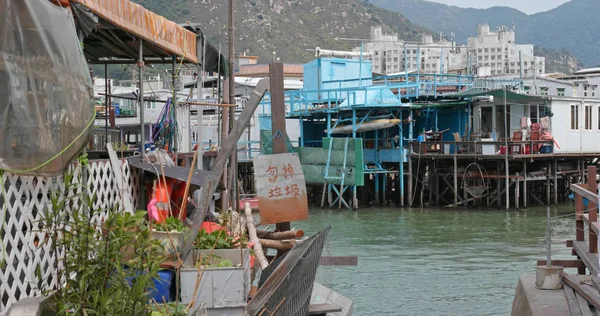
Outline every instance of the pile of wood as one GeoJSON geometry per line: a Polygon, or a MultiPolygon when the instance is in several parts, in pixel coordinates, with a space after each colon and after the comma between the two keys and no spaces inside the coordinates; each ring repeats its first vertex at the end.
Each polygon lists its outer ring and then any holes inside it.
{"type": "Polygon", "coordinates": [[[252,211],[249,203],[245,203],[245,211],[246,223],[248,230],[250,242],[254,244],[253,246],[257,260],[261,269],[264,269],[269,265],[263,250],[269,248],[281,251],[288,251],[292,249],[296,243],[296,241],[304,236],[304,231],[300,230],[294,230],[282,232],[270,232],[261,230],[257,230],[253,222],[252,211]]]}

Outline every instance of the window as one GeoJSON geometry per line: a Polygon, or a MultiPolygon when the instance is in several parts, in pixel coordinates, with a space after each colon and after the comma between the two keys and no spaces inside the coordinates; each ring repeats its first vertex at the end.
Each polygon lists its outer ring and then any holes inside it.
{"type": "Polygon", "coordinates": [[[573,88],[573,97],[577,97],[578,85],[575,85],[573,88]]]}
{"type": "Polygon", "coordinates": [[[584,110],[585,108],[584,115],[585,130],[592,130],[592,106],[590,105],[585,105],[584,110]]]}
{"type": "Polygon", "coordinates": [[[598,87],[594,85],[592,86],[591,87],[591,97],[595,97],[596,95],[596,87],[598,87]]]}
{"type": "Polygon", "coordinates": [[[571,105],[571,130],[578,130],[579,128],[579,106],[577,105],[571,105]]]}
{"type": "Polygon", "coordinates": [[[481,53],[482,52],[482,48],[478,48],[478,52],[481,53]]]}
{"type": "Polygon", "coordinates": [[[529,86],[524,86],[524,90],[525,94],[530,94],[531,87],[529,86]]]}
{"type": "Polygon", "coordinates": [[[598,108],[598,128],[600,131],[600,105],[598,108]]]}
{"type": "Polygon", "coordinates": [[[545,108],[545,106],[541,105],[530,105],[530,119],[532,123],[540,123],[540,118],[547,116],[545,108]]]}
{"type": "Polygon", "coordinates": [[[583,96],[586,97],[588,96],[588,85],[585,85],[583,86],[584,88],[583,96]]]}
{"type": "Polygon", "coordinates": [[[549,88],[547,87],[540,87],[540,94],[543,95],[548,95],[548,92],[549,88]]]}
{"type": "Polygon", "coordinates": [[[565,88],[557,88],[557,95],[560,96],[565,96],[565,88]]]}
{"type": "Polygon", "coordinates": [[[154,102],[148,101],[143,102],[145,103],[145,108],[148,109],[156,109],[156,103],[154,102]]]}

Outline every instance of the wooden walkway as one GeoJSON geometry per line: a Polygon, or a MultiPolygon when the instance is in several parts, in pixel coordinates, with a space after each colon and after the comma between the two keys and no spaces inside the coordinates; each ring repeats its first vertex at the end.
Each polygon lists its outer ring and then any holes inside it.
{"type": "MultiPolygon", "coordinates": [[[[562,276],[564,297],[568,308],[568,312],[560,311],[564,306],[557,307],[552,315],[593,316],[600,316],[600,279],[597,275],[600,271],[598,248],[598,236],[600,225],[598,221],[598,189],[596,179],[597,172],[596,167],[588,167],[587,183],[581,184],[572,184],[571,189],[575,196],[576,229],[575,240],[566,241],[567,247],[572,247],[572,254],[577,258],[573,260],[553,260],[551,265],[562,266],[566,269],[577,269],[577,275],[564,272],[562,276]],[[588,201],[586,207],[583,199],[588,201]]],[[[520,290],[535,292],[523,285],[523,277],[516,292],[520,290]]],[[[513,306],[513,315],[521,315],[515,312],[515,306],[519,305],[516,297],[513,306]]],[[[538,260],[538,266],[546,265],[546,260],[538,260]]],[[[549,292],[555,292],[551,295],[557,295],[556,291],[546,291],[548,294],[537,294],[550,296],[549,292]]],[[[557,305],[561,305],[562,299],[557,300],[554,296],[557,305]]],[[[541,315],[546,315],[544,311],[541,315]]],[[[527,293],[528,299],[530,293],[527,293]]]]}

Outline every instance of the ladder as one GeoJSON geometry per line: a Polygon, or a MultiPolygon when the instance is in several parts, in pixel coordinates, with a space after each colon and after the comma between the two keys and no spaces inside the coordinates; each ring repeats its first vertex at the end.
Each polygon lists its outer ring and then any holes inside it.
{"type": "Polygon", "coordinates": [[[333,148],[333,144],[336,138],[330,138],[327,161],[326,166],[324,177],[325,180],[323,188],[323,192],[322,196],[321,207],[323,207],[325,203],[325,194],[327,191],[329,198],[329,206],[332,207],[338,201],[338,207],[340,210],[343,203],[346,208],[351,209],[351,208],[343,198],[343,194],[347,188],[345,188],[345,181],[347,162],[347,158],[349,142],[349,137],[345,137],[343,165],[342,168],[337,170],[337,175],[333,176],[329,174],[329,172],[331,165],[331,159],[333,148]],[[331,180],[340,180],[340,191],[332,184],[330,184],[331,180]],[[336,201],[331,201],[331,193],[332,189],[337,195],[336,201]]]}

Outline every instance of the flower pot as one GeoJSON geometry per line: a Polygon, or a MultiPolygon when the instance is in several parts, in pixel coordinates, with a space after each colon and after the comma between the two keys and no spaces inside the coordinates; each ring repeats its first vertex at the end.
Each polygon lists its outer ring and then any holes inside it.
{"type": "Polygon", "coordinates": [[[181,300],[183,304],[190,304],[196,292],[195,302],[191,310],[197,310],[204,302],[209,312],[214,311],[225,312],[229,315],[243,315],[251,285],[250,280],[249,249],[227,249],[225,250],[194,250],[187,259],[180,271],[181,283],[181,300]],[[195,265],[199,257],[206,257],[212,255],[231,260],[233,267],[221,268],[203,268],[199,275],[199,270],[195,265]],[[201,277],[198,288],[195,292],[197,280],[201,273],[201,277]]]}

